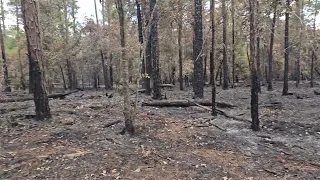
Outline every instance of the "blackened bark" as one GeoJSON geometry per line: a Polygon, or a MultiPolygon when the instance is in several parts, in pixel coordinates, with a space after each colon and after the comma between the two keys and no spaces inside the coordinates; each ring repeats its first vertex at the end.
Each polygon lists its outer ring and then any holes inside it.
{"type": "Polygon", "coordinates": [[[16,40],[18,51],[18,57],[20,73],[20,84],[23,90],[27,89],[26,88],[26,85],[24,81],[24,75],[22,63],[21,57],[21,53],[20,38],[20,30],[19,26],[20,10],[18,3],[18,0],[16,0],[15,3],[15,8],[16,12],[15,10],[16,16],[16,32],[17,30],[16,40]]]}
{"type": "Polygon", "coordinates": [[[193,89],[195,98],[203,98],[204,93],[203,90],[204,86],[203,69],[203,56],[202,58],[203,52],[203,37],[202,16],[202,0],[194,0],[194,33],[193,48],[194,68],[193,89]]]}
{"type": "Polygon", "coordinates": [[[138,23],[138,33],[139,41],[142,45],[143,41],[143,32],[142,19],[141,6],[138,0],[136,0],[137,15],[138,23]]]}
{"type": "Polygon", "coordinates": [[[228,62],[227,53],[228,49],[227,36],[227,19],[228,17],[226,5],[226,0],[222,0],[222,6],[223,24],[223,89],[225,90],[229,88],[229,83],[228,66],[228,62]]]}
{"type": "MultiPolygon", "coordinates": [[[[9,83],[9,78],[7,62],[5,50],[4,37],[4,33],[2,29],[2,25],[3,27],[4,25],[2,20],[2,24],[0,21],[0,38],[1,48],[1,52],[3,63],[4,79],[4,92],[11,92],[11,89],[9,83]]],[[[3,13],[0,14],[3,16],[3,14],[3,13]]],[[[4,17],[2,17],[3,20],[4,17]]],[[[2,0],[1,3],[2,5],[2,0]]]]}
{"type": "Polygon", "coordinates": [[[75,87],[73,87],[72,76],[72,65],[69,58],[68,43],[69,45],[69,26],[68,15],[67,4],[66,0],[63,0],[63,5],[64,11],[63,9],[64,17],[64,24],[65,32],[64,30],[65,36],[65,40],[64,38],[65,44],[65,50],[66,64],[67,72],[68,84],[68,88],[73,89],[75,89],[75,87]]]}
{"type": "MultiPolygon", "coordinates": [[[[137,15],[138,25],[138,37],[140,45],[140,50],[141,66],[141,73],[143,78],[145,78],[144,76],[146,72],[145,69],[146,69],[145,66],[144,56],[142,51],[143,49],[142,47],[144,42],[143,35],[143,28],[142,19],[141,6],[138,0],[136,0],[137,15]]],[[[143,86],[145,89],[145,85],[143,82],[143,86]]]]}
{"type": "Polygon", "coordinates": [[[251,127],[254,131],[258,131],[260,129],[259,126],[259,122],[258,103],[258,87],[257,89],[258,81],[258,77],[256,68],[255,55],[256,51],[255,50],[255,42],[256,38],[255,25],[255,12],[256,0],[249,0],[250,28],[250,61],[251,81],[251,114],[252,122],[251,127]]]}
{"type": "Polygon", "coordinates": [[[268,91],[272,91],[273,89],[272,80],[273,82],[273,48],[274,44],[275,28],[276,21],[277,15],[277,0],[275,0],[273,3],[274,8],[272,24],[271,30],[270,41],[269,53],[268,60],[268,91]]]}
{"type": "Polygon", "coordinates": [[[32,94],[34,91],[34,83],[35,85],[34,80],[35,82],[34,77],[33,69],[32,65],[33,65],[31,57],[31,50],[29,46],[27,47],[29,64],[28,66],[29,68],[29,94],[32,94]]]}
{"type": "MultiPolygon", "coordinates": [[[[106,66],[103,52],[101,48],[99,46],[98,48],[100,52],[100,56],[102,67],[102,69],[104,80],[105,89],[108,90],[109,88],[109,83],[108,79],[107,70],[106,66]]],[[[100,27],[99,26],[98,12],[96,2],[96,0],[94,0],[95,13],[96,19],[97,29],[98,31],[100,27]]],[[[102,14],[103,18],[103,26],[104,24],[104,14],[102,14]]],[[[104,11],[104,3],[102,3],[103,9],[103,13],[104,11]]],[[[100,36],[100,34],[97,35],[100,36]]],[[[100,40],[100,37],[99,38],[100,40]]]]}
{"type": "Polygon", "coordinates": [[[159,53],[158,33],[158,7],[156,4],[156,0],[150,0],[151,22],[150,29],[151,53],[152,63],[152,68],[153,88],[153,99],[161,99],[161,90],[160,86],[161,82],[160,75],[159,53]]]}
{"type": "Polygon", "coordinates": [[[145,94],[149,96],[151,95],[151,79],[152,73],[151,50],[151,40],[150,31],[147,36],[147,42],[145,50],[145,63],[146,71],[145,86],[146,90],[145,94]]]}
{"type": "Polygon", "coordinates": [[[235,5],[234,0],[231,0],[231,8],[232,16],[231,14],[232,18],[232,86],[234,89],[235,83],[235,5]]]}
{"type": "Polygon", "coordinates": [[[297,28],[297,33],[299,30],[299,40],[297,44],[297,51],[296,68],[296,76],[295,74],[296,81],[296,87],[299,87],[300,81],[300,73],[301,75],[300,68],[301,50],[303,34],[303,15],[303,0],[297,0],[296,5],[296,14],[299,16],[295,19],[297,19],[297,23],[299,23],[300,24],[296,26],[297,28]]]}
{"type": "Polygon", "coordinates": [[[78,88],[78,81],[76,72],[73,68],[72,70],[72,74],[73,82],[73,87],[78,88]]]}
{"type": "Polygon", "coordinates": [[[105,89],[108,90],[110,86],[109,83],[108,75],[107,66],[105,62],[104,54],[103,54],[102,50],[100,50],[100,54],[101,58],[102,68],[104,80],[105,89]]]}
{"type": "Polygon", "coordinates": [[[113,88],[114,79],[113,76],[113,55],[114,54],[110,53],[110,63],[109,67],[110,79],[110,87],[113,88]]]}
{"type": "Polygon", "coordinates": [[[257,1],[256,8],[257,13],[256,28],[258,29],[258,33],[256,37],[256,58],[257,74],[258,78],[257,83],[257,88],[259,93],[261,93],[261,81],[262,77],[261,68],[261,56],[260,51],[261,53],[260,44],[260,40],[261,32],[262,30],[260,26],[259,28],[260,23],[259,25],[260,18],[259,1],[257,1]]]}
{"type": "Polygon", "coordinates": [[[261,78],[262,80],[261,76],[262,72],[261,74],[261,58],[260,51],[261,53],[260,48],[260,39],[259,34],[256,39],[256,58],[257,74],[258,75],[257,86],[258,92],[261,93],[261,78]]]}
{"type": "Polygon", "coordinates": [[[65,91],[67,88],[65,77],[63,69],[61,65],[59,65],[60,69],[63,82],[63,87],[65,91]]]}
{"type": "Polygon", "coordinates": [[[210,59],[210,80],[212,88],[212,114],[213,116],[217,116],[216,105],[216,83],[214,69],[215,71],[215,64],[214,60],[215,54],[215,18],[214,20],[215,14],[215,0],[210,0],[210,12],[211,28],[211,40],[210,59]]]}
{"type": "Polygon", "coordinates": [[[285,29],[284,46],[284,62],[284,77],[283,82],[284,80],[283,89],[282,95],[287,95],[288,93],[288,82],[289,64],[289,18],[290,0],[287,0],[286,3],[285,23],[285,29]]]}
{"type": "MultiPolygon", "coordinates": [[[[317,44],[314,43],[310,46],[312,47],[312,51],[311,66],[311,71],[310,69],[311,73],[310,86],[312,89],[314,86],[314,66],[316,57],[315,48],[314,46],[317,44]]],[[[317,13],[316,9],[314,13],[313,26],[313,38],[315,42],[316,39],[316,19],[317,13]]]]}
{"type": "Polygon", "coordinates": [[[178,27],[178,55],[179,61],[178,59],[179,63],[179,79],[180,89],[182,92],[183,88],[183,71],[182,64],[183,66],[182,57],[182,47],[181,43],[182,35],[182,20],[183,22],[182,15],[182,7],[181,0],[179,0],[179,10],[178,14],[179,12],[178,27]]]}
{"type": "Polygon", "coordinates": [[[27,44],[29,48],[30,52],[30,60],[32,64],[33,70],[32,70],[34,78],[34,97],[36,116],[36,120],[43,120],[46,118],[51,118],[51,115],[49,106],[49,102],[46,91],[44,86],[40,68],[39,63],[43,57],[42,47],[41,41],[39,23],[38,19],[38,15],[36,1],[32,0],[22,0],[22,10],[24,18],[24,22],[25,32],[27,40],[27,44]]]}
{"type": "Polygon", "coordinates": [[[94,70],[92,77],[93,81],[93,88],[96,90],[98,90],[98,84],[97,77],[98,79],[97,74],[94,70]]]}
{"type": "MultiPolygon", "coordinates": [[[[146,41],[145,53],[144,57],[145,63],[145,77],[144,81],[145,89],[146,89],[145,93],[147,96],[151,96],[151,81],[152,71],[151,46],[151,40],[150,31],[147,30],[146,41]]],[[[150,23],[151,13],[150,8],[148,12],[147,8],[144,8],[145,12],[145,20],[146,28],[149,29],[150,23]]]]}

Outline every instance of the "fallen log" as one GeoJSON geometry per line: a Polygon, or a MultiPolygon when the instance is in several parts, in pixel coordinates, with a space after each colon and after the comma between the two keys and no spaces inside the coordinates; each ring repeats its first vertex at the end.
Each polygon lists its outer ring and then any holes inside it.
{"type": "MultiPolygon", "coordinates": [[[[223,111],[218,109],[216,109],[216,112],[221,115],[226,117],[227,118],[233,119],[238,121],[247,122],[252,122],[249,120],[240,118],[230,115],[223,111]]],[[[193,102],[196,106],[207,110],[210,111],[212,111],[212,109],[201,105],[197,103],[193,102]]]]}
{"type": "MultiPolygon", "coordinates": [[[[27,97],[20,97],[14,98],[0,99],[0,103],[15,102],[22,102],[27,101],[34,100],[34,97],[33,96],[29,96],[27,97]]],[[[48,98],[56,99],[60,98],[58,99],[63,99],[67,96],[73,93],[78,92],[78,90],[74,90],[76,91],[72,91],[65,93],[58,93],[50,94],[49,93],[48,98]]]]}
{"type": "Polygon", "coordinates": [[[162,88],[167,88],[165,87],[172,88],[176,86],[172,84],[171,84],[160,84],[159,86],[162,88]]]}
{"type": "Polygon", "coordinates": [[[28,107],[19,107],[21,108],[17,107],[12,107],[14,108],[0,108],[0,114],[4,114],[15,111],[20,110],[28,109],[28,107]]]}
{"type": "Polygon", "coordinates": [[[118,120],[111,122],[104,125],[103,128],[105,128],[118,124],[122,122],[121,120],[118,120]]]}
{"type": "MultiPolygon", "coordinates": [[[[165,107],[185,107],[196,106],[195,103],[196,103],[203,106],[212,106],[212,102],[207,100],[190,101],[188,100],[155,100],[151,101],[148,101],[142,102],[142,106],[148,106],[165,107]]],[[[222,108],[232,108],[237,106],[229,104],[228,103],[220,102],[216,102],[217,107],[222,108]]]]}

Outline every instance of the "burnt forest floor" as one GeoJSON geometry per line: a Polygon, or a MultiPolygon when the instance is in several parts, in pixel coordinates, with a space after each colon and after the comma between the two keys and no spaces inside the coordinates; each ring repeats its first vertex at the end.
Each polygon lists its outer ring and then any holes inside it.
{"type": "MultiPolygon", "coordinates": [[[[267,92],[263,86],[263,91],[259,98],[261,131],[257,132],[250,131],[250,122],[242,120],[250,120],[250,87],[239,87],[223,91],[218,86],[217,101],[232,104],[237,107],[222,110],[230,115],[238,118],[229,118],[219,115],[214,119],[207,110],[196,106],[184,108],[174,107],[159,108],[155,107],[139,107],[135,121],[136,135],[132,137],[118,134],[123,128],[122,98],[115,93],[113,98],[109,98],[104,95],[104,91],[80,91],[72,94],[63,99],[50,100],[51,111],[53,116],[51,120],[44,122],[35,121],[33,101],[0,103],[0,179],[142,179],[298,179],[320,179],[320,97],[314,94],[314,89],[308,88],[306,83],[297,89],[292,83],[290,89],[294,95],[288,96],[281,96],[282,84],[276,84],[273,92],[267,92]],[[111,126],[109,122],[122,121],[111,126]]],[[[168,99],[192,99],[192,90],[184,91],[168,89],[164,91],[168,99]]],[[[209,86],[205,90],[205,98],[210,99],[211,95],[209,86]]],[[[150,98],[140,93],[139,102],[144,101],[150,98]]],[[[2,95],[0,99],[9,97],[2,95]]]]}

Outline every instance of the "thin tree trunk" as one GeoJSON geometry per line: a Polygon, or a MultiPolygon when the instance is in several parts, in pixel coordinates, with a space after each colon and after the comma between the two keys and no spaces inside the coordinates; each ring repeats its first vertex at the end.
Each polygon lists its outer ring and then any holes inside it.
{"type": "Polygon", "coordinates": [[[222,0],[222,7],[223,25],[223,89],[226,90],[229,88],[229,83],[228,66],[228,62],[227,53],[228,49],[227,36],[227,19],[228,17],[226,5],[226,0],[222,0]]]}
{"type": "Polygon", "coordinates": [[[76,7],[75,6],[77,5],[75,0],[72,0],[72,7],[71,12],[73,23],[72,27],[73,31],[73,34],[76,34],[76,14],[75,9],[76,7]]]}
{"type": "Polygon", "coordinates": [[[249,0],[250,16],[250,61],[251,81],[251,114],[252,122],[251,127],[254,131],[258,131],[260,129],[259,126],[259,122],[258,103],[258,92],[257,85],[258,77],[256,68],[255,55],[255,44],[256,36],[255,27],[255,12],[256,0],[249,0]]]}
{"type": "Polygon", "coordinates": [[[274,43],[275,27],[277,15],[277,1],[274,1],[274,8],[272,24],[271,30],[270,41],[269,53],[268,60],[268,91],[272,91],[273,89],[272,80],[273,82],[273,49],[274,43]]]}
{"type": "Polygon", "coordinates": [[[234,0],[231,0],[231,10],[232,16],[231,14],[232,18],[232,86],[234,89],[235,83],[235,5],[234,0]]]}
{"type": "Polygon", "coordinates": [[[2,22],[0,22],[0,34],[1,52],[3,62],[4,80],[4,92],[11,92],[11,88],[9,84],[9,78],[7,62],[6,56],[4,39],[5,35],[5,31],[4,16],[3,4],[2,0],[1,1],[1,16],[2,22]]]}
{"type": "Polygon", "coordinates": [[[3,34],[6,34],[5,30],[6,32],[5,19],[5,13],[3,0],[0,0],[1,8],[1,14],[2,18],[1,21],[2,19],[3,30],[3,34]]]}
{"type": "Polygon", "coordinates": [[[125,20],[125,16],[123,8],[122,0],[117,0],[117,7],[119,16],[120,30],[121,51],[122,60],[122,64],[123,72],[122,70],[123,81],[124,107],[124,113],[123,111],[125,118],[125,131],[132,135],[134,134],[134,130],[132,112],[131,113],[129,94],[129,75],[128,71],[129,71],[128,65],[128,61],[126,55],[126,48],[125,29],[125,24],[124,26],[125,20]]]}
{"type": "Polygon", "coordinates": [[[183,24],[182,7],[181,0],[179,0],[179,7],[178,12],[179,16],[178,23],[178,50],[179,66],[179,79],[180,89],[182,92],[183,88],[183,69],[182,65],[183,67],[182,56],[182,47],[181,43],[182,37],[182,25],[183,27],[182,22],[183,24]]]}
{"type": "Polygon", "coordinates": [[[258,33],[256,37],[257,37],[256,40],[256,61],[257,71],[258,79],[257,84],[258,92],[261,93],[261,81],[262,77],[261,68],[261,56],[260,51],[261,53],[260,44],[260,38],[262,29],[259,26],[260,14],[259,5],[259,1],[257,1],[257,5],[256,9],[257,13],[256,27],[258,31],[258,33]]]}
{"type": "Polygon", "coordinates": [[[260,94],[261,92],[261,62],[260,47],[260,39],[259,34],[256,39],[256,58],[257,74],[258,76],[257,85],[258,83],[257,88],[259,90],[257,90],[260,94]]]}
{"type": "Polygon", "coordinates": [[[285,54],[284,55],[285,62],[284,63],[284,79],[283,90],[282,95],[287,95],[288,93],[288,83],[289,65],[289,17],[290,0],[287,0],[286,3],[285,23],[285,30],[284,47],[285,48],[284,50],[285,54]]]}
{"type": "Polygon", "coordinates": [[[207,53],[205,53],[203,60],[204,58],[204,76],[203,74],[204,78],[204,83],[208,82],[207,81],[207,53]]]}
{"type": "Polygon", "coordinates": [[[311,67],[311,71],[310,69],[311,73],[310,86],[312,89],[314,86],[314,67],[316,56],[315,52],[315,48],[316,42],[315,44],[316,36],[316,21],[317,11],[316,9],[314,13],[313,26],[313,37],[314,41],[312,45],[311,43],[312,51],[311,67]]]}
{"type": "MultiPolygon", "coordinates": [[[[102,65],[102,73],[103,73],[103,77],[104,77],[104,85],[105,85],[105,88],[107,90],[109,89],[109,82],[108,83],[107,68],[105,63],[104,54],[102,50],[100,47],[98,47],[100,53],[101,65],[102,65]]],[[[98,30],[98,37],[100,40],[102,38],[99,30],[100,27],[99,27],[98,10],[97,10],[97,4],[96,4],[96,0],[94,0],[94,6],[95,6],[96,24],[97,24],[97,30],[98,30]]],[[[102,9],[103,9],[102,14],[103,17],[104,17],[104,7],[102,9]]],[[[103,29],[104,29],[104,18],[103,18],[103,29]]],[[[104,6],[104,3],[102,3],[102,6],[104,6]]],[[[103,2],[103,1],[100,1],[103,2]]]]}
{"type": "Polygon", "coordinates": [[[296,68],[296,87],[299,87],[300,81],[300,73],[301,75],[300,68],[301,50],[303,34],[303,0],[297,0],[296,5],[297,23],[299,24],[295,27],[297,27],[297,32],[299,32],[299,40],[297,44],[297,51],[296,68]]]}
{"type": "Polygon", "coordinates": [[[65,49],[66,65],[67,69],[68,85],[70,89],[74,89],[72,80],[72,66],[69,58],[69,49],[68,51],[69,45],[69,27],[68,16],[67,5],[66,0],[63,0],[64,14],[65,38],[65,49]]]}
{"type": "Polygon", "coordinates": [[[34,80],[34,97],[36,116],[36,120],[43,120],[46,118],[51,118],[51,115],[49,106],[49,102],[46,91],[44,86],[40,68],[39,63],[43,57],[42,47],[41,41],[39,24],[37,8],[36,1],[32,0],[22,0],[22,10],[24,18],[25,32],[27,40],[27,44],[29,48],[30,52],[30,62],[32,63],[34,80]]]}
{"type": "Polygon", "coordinates": [[[204,94],[204,89],[203,91],[204,86],[203,69],[203,56],[202,58],[203,52],[203,38],[202,9],[202,0],[194,0],[194,9],[195,13],[194,18],[194,35],[193,48],[194,68],[193,89],[195,98],[203,98],[204,94]]]}
{"type": "Polygon", "coordinates": [[[109,65],[110,70],[109,68],[110,77],[110,87],[113,88],[114,81],[113,74],[113,55],[114,54],[110,53],[110,59],[109,57],[110,61],[110,67],[109,65]]]}
{"type": "Polygon", "coordinates": [[[63,87],[65,91],[67,88],[65,77],[63,69],[61,65],[59,65],[60,69],[63,82],[63,87]]]}
{"type": "Polygon", "coordinates": [[[151,85],[152,71],[151,46],[151,37],[149,28],[151,19],[151,14],[152,12],[149,8],[149,12],[146,7],[144,8],[145,14],[145,23],[147,27],[146,28],[146,45],[144,55],[146,72],[145,76],[145,83],[144,81],[146,92],[145,90],[145,94],[148,96],[151,96],[151,85]]]}
{"type": "Polygon", "coordinates": [[[215,72],[214,74],[215,68],[215,63],[214,59],[215,55],[215,33],[216,29],[215,24],[215,0],[210,0],[210,12],[211,28],[211,40],[210,59],[210,80],[212,88],[212,114],[213,116],[217,116],[216,105],[216,89],[215,72]]]}
{"type": "Polygon", "coordinates": [[[20,38],[20,34],[19,19],[20,14],[19,16],[19,14],[20,10],[19,12],[19,7],[18,5],[19,1],[17,0],[15,0],[16,19],[16,32],[17,30],[16,40],[18,51],[18,57],[20,73],[20,84],[23,90],[27,89],[26,88],[26,86],[24,80],[23,65],[22,67],[21,53],[20,38]]]}
{"type": "Polygon", "coordinates": [[[158,9],[157,5],[156,0],[150,0],[150,11],[152,12],[151,19],[150,31],[151,49],[152,66],[153,88],[153,99],[161,99],[161,90],[160,86],[161,82],[160,73],[159,54],[158,32],[158,9]]]}
{"type": "MultiPolygon", "coordinates": [[[[142,19],[141,6],[138,0],[135,1],[137,10],[138,30],[138,38],[140,45],[140,52],[141,66],[141,74],[143,78],[143,80],[147,77],[145,77],[146,70],[144,58],[143,51],[143,46],[144,42],[143,35],[143,28],[142,19]]],[[[143,88],[145,88],[145,83],[143,82],[143,88]]]]}

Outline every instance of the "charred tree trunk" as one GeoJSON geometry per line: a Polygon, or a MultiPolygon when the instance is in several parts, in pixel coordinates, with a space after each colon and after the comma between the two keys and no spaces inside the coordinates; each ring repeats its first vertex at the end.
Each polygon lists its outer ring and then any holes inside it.
{"type": "MultiPolygon", "coordinates": [[[[143,28],[142,19],[141,6],[138,0],[134,1],[136,2],[137,13],[138,27],[138,38],[140,45],[140,51],[141,67],[141,74],[144,79],[145,77],[146,69],[145,64],[143,52],[143,46],[144,42],[143,33],[143,28]]],[[[143,88],[145,88],[145,84],[143,82],[143,88]]]]}
{"type": "Polygon", "coordinates": [[[114,54],[110,53],[110,59],[109,57],[110,61],[110,67],[109,65],[110,70],[109,68],[110,77],[110,87],[113,88],[114,81],[113,74],[113,55],[114,54]]]}
{"type": "Polygon", "coordinates": [[[22,66],[21,54],[20,37],[19,19],[20,15],[19,12],[20,14],[20,9],[18,5],[19,1],[17,0],[15,0],[15,5],[16,21],[16,27],[17,25],[16,32],[17,30],[16,40],[18,51],[18,57],[20,73],[20,84],[23,90],[27,89],[26,88],[26,85],[24,79],[23,64],[22,66]]]}
{"type": "Polygon", "coordinates": [[[256,40],[256,59],[257,73],[258,77],[257,88],[259,89],[257,89],[260,94],[261,92],[261,78],[262,80],[261,75],[262,77],[261,68],[261,56],[260,51],[261,53],[260,44],[260,38],[262,29],[259,26],[260,14],[259,5],[259,1],[257,1],[256,9],[257,13],[256,28],[258,29],[258,33],[256,37],[257,37],[256,40]]]}
{"type": "Polygon", "coordinates": [[[314,86],[314,67],[316,56],[315,48],[316,44],[315,42],[316,38],[316,17],[318,12],[317,11],[316,9],[314,13],[313,26],[313,37],[314,41],[311,46],[312,48],[312,54],[311,63],[311,67],[310,74],[311,72],[310,87],[313,88],[314,86]]]}
{"type": "MultiPolygon", "coordinates": [[[[100,56],[102,68],[102,70],[104,81],[105,89],[108,90],[109,88],[109,83],[108,79],[107,68],[105,63],[104,54],[101,48],[99,46],[98,48],[100,52],[100,56]]],[[[96,0],[94,0],[95,12],[97,27],[98,32],[99,30],[99,24],[98,13],[97,9],[96,0]]],[[[102,9],[103,9],[102,13],[103,19],[103,27],[104,25],[104,3],[105,2],[101,1],[102,5],[102,9]]],[[[101,39],[101,35],[99,31],[98,33],[99,39],[101,39]]]]}
{"type": "Polygon", "coordinates": [[[59,65],[60,69],[63,82],[63,87],[65,91],[67,88],[65,77],[63,69],[61,65],[59,65]]]}
{"type": "Polygon", "coordinates": [[[257,73],[258,77],[257,84],[257,90],[260,94],[261,92],[261,78],[262,80],[261,76],[262,72],[261,74],[261,58],[260,51],[261,53],[260,48],[260,39],[259,34],[256,39],[256,59],[257,73]]]}
{"type": "Polygon", "coordinates": [[[152,67],[151,50],[151,37],[149,28],[151,19],[151,14],[152,12],[149,8],[149,11],[147,11],[147,8],[144,8],[146,17],[145,18],[146,30],[147,28],[146,35],[146,40],[145,55],[144,54],[145,62],[146,73],[145,76],[145,86],[146,90],[145,93],[147,96],[151,96],[151,85],[152,71],[152,67]]]}
{"type": "Polygon", "coordinates": [[[150,11],[152,12],[151,17],[150,33],[151,49],[152,67],[153,87],[153,99],[161,99],[161,90],[160,86],[161,82],[160,73],[159,52],[158,33],[158,8],[156,4],[156,0],[150,0],[150,11]]]}
{"type": "Polygon", "coordinates": [[[202,16],[202,0],[194,0],[194,32],[193,49],[194,67],[193,88],[195,98],[203,98],[204,94],[204,89],[203,91],[204,86],[203,69],[203,56],[202,58],[203,52],[203,37],[202,16]]]}
{"type": "Polygon", "coordinates": [[[216,87],[215,72],[214,74],[215,68],[215,64],[214,60],[215,54],[215,17],[215,0],[210,0],[210,11],[211,29],[211,40],[210,59],[210,80],[212,88],[212,114],[213,116],[217,116],[216,107],[216,87]]]}
{"type": "Polygon", "coordinates": [[[124,26],[125,20],[125,16],[123,8],[123,4],[122,0],[117,0],[117,8],[119,16],[120,31],[121,51],[122,61],[123,75],[122,73],[123,78],[124,104],[124,112],[125,122],[125,132],[127,132],[132,135],[134,134],[134,130],[132,112],[131,113],[129,94],[129,74],[128,61],[126,55],[126,48],[125,29],[125,24],[124,26]]]}
{"type": "Polygon", "coordinates": [[[273,6],[274,6],[273,13],[273,17],[271,30],[270,41],[269,53],[268,60],[268,91],[272,91],[273,89],[272,80],[273,82],[273,48],[274,44],[275,28],[276,21],[277,15],[277,1],[275,0],[273,6]]]}
{"type": "Polygon", "coordinates": [[[256,34],[255,29],[256,29],[255,24],[256,26],[255,19],[255,12],[256,0],[249,0],[250,28],[250,61],[251,81],[251,114],[252,122],[251,127],[254,131],[258,131],[260,129],[259,126],[259,122],[258,103],[258,87],[257,89],[258,81],[258,77],[256,68],[255,55],[255,47],[256,43],[255,42],[256,38],[256,34]]]}
{"type": "Polygon", "coordinates": [[[104,53],[103,55],[102,49],[100,52],[102,67],[104,81],[105,89],[108,90],[110,86],[109,83],[108,75],[107,66],[105,62],[104,53]]]}
{"type": "Polygon", "coordinates": [[[222,0],[222,7],[223,25],[223,89],[226,90],[229,88],[229,83],[228,66],[228,62],[227,53],[228,49],[227,36],[227,20],[228,16],[226,4],[226,0],[222,0]]]}
{"type": "Polygon", "coordinates": [[[287,0],[286,3],[285,23],[285,31],[284,46],[285,50],[284,48],[285,55],[284,53],[284,79],[283,90],[282,95],[288,95],[288,83],[289,65],[289,31],[289,18],[290,0],[287,0]]]}
{"type": "Polygon", "coordinates": [[[232,16],[231,14],[232,18],[232,86],[234,89],[235,83],[235,5],[234,0],[231,0],[231,10],[232,16]]]}
{"type": "Polygon", "coordinates": [[[42,47],[41,41],[39,24],[38,17],[37,6],[35,0],[22,0],[22,10],[24,18],[24,24],[27,42],[27,44],[30,50],[30,60],[32,64],[33,69],[34,83],[34,97],[36,116],[36,120],[43,120],[46,118],[51,118],[51,115],[49,106],[49,102],[46,91],[44,86],[40,68],[39,63],[43,57],[42,47]]]}
{"type": "Polygon", "coordinates": [[[64,16],[65,35],[64,39],[65,43],[65,48],[66,64],[67,70],[68,84],[68,88],[73,89],[74,89],[72,80],[72,65],[69,58],[69,49],[68,51],[69,45],[69,26],[68,17],[67,4],[66,0],[63,0],[63,2],[64,12],[63,10],[64,16]]]}
{"type": "MultiPolygon", "coordinates": [[[[0,38],[1,48],[1,52],[3,63],[4,79],[4,92],[11,92],[11,88],[9,82],[9,75],[8,71],[7,60],[5,51],[4,34],[5,29],[4,28],[4,20],[3,22],[4,17],[4,13],[2,12],[3,10],[1,9],[2,22],[1,20],[0,25],[0,38]]],[[[1,0],[1,7],[3,7],[3,4],[1,0]]]]}
{"type": "Polygon", "coordinates": [[[303,11],[303,0],[297,0],[296,5],[296,13],[298,17],[295,19],[297,19],[297,23],[300,24],[296,26],[297,28],[297,32],[299,32],[299,41],[298,41],[296,49],[297,49],[296,66],[296,76],[295,74],[296,82],[296,87],[299,87],[300,82],[301,66],[300,68],[301,51],[303,31],[303,11]]]}
{"type": "Polygon", "coordinates": [[[182,65],[183,67],[182,56],[182,47],[181,43],[182,37],[182,28],[183,24],[182,26],[183,21],[182,16],[182,4],[181,0],[179,0],[179,10],[178,14],[179,12],[178,27],[178,55],[179,61],[178,59],[179,63],[179,78],[180,90],[182,91],[184,89],[183,86],[183,69],[182,65]]]}

